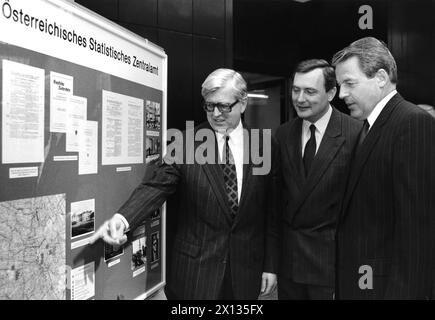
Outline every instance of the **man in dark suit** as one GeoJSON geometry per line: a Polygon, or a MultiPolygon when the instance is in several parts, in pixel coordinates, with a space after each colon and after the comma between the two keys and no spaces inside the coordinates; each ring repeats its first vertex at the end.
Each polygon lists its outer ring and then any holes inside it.
{"type": "MultiPolygon", "coordinates": [[[[147,217],[162,205],[169,195],[177,192],[179,200],[177,212],[167,212],[177,215],[177,227],[167,279],[168,298],[187,299],[257,299],[260,293],[268,294],[276,287],[277,242],[276,220],[273,216],[275,203],[272,174],[259,174],[260,163],[253,163],[249,153],[253,138],[240,119],[247,105],[247,86],[240,74],[230,69],[218,69],[211,73],[201,86],[208,122],[197,126],[189,141],[189,133],[185,132],[180,155],[179,142],[175,142],[174,155],[168,151],[165,160],[150,176],[145,178],[115,215],[96,232],[93,241],[101,237],[108,243],[120,244],[126,241],[125,231],[136,227],[147,217]],[[211,137],[205,141],[191,141],[194,136],[211,137]],[[190,155],[195,155],[194,159],[188,159],[190,155]]],[[[256,151],[262,153],[262,143],[255,145],[261,149],[256,151]]]]}
{"type": "Polygon", "coordinates": [[[324,60],[314,59],[301,62],[295,69],[292,87],[292,100],[298,117],[284,124],[277,129],[276,136],[279,146],[282,187],[282,197],[285,205],[281,219],[282,247],[278,277],[278,299],[334,299],[335,234],[336,223],[340,210],[351,158],[361,127],[361,123],[334,109],[330,104],[336,93],[336,83],[334,69],[324,60]]]}
{"type": "Polygon", "coordinates": [[[395,60],[384,43],[372,37],[368,37],[356,41],[334,55],[332,62],[336,69],[337,80],[340,86],[340,96],[348,106],[352,117],[365,121],[353,162],[337,232],[338,245],[337,274],[338,299],[425,299],[430,298],[433,281],[432,271],[434,254],[435,178],[435,119],[415,105],[403,99],[396,90],[397,70],[395,60]]]}

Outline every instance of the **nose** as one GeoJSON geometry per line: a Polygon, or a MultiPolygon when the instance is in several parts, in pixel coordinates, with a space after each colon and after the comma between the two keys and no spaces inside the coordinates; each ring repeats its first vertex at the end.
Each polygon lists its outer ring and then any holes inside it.
{"type": "Polygon", "coordinates": [[[340,86],[339,94],[339,98],[342,99],[343,99],[348,96],[348,92],[345,88],[344,86],[340,86]]]}
{"type": "Polygon", "coordinates": [[[217,117],[221,115],[221,113],[217,107],[215,107],[213,113],[214,116],[217,117]]]}
{"type": "Polygon", "coordinates": [[[305,99],[304,91],[302,89],[297,95],[297,102],[303,102],[305,99]]]}

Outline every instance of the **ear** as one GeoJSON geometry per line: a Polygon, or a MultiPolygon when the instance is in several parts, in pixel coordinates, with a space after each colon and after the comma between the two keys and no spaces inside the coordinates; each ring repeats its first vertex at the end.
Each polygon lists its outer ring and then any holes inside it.
{"type": "Polygon", "coordinates": [[[389,76],[385,69],[382,69],[382,68],[378,70],[375,75],[376,80],[379,86],[379,87],[383,88],[388,82],[389,80],[389,76]]]}
{"type": "Polygon", "coordinates": [[[243,114],[245,110],[247,105],[247,100],[249,99],[245,99],[240,101],[241,109],[241,114],[243,114]]]}
{"type": "Polygon", "coordinates": [[[328,100],[330,103],[333,100],[336,94],[337,90],[337,89],[335,86],[327,92],[328,100]]]}

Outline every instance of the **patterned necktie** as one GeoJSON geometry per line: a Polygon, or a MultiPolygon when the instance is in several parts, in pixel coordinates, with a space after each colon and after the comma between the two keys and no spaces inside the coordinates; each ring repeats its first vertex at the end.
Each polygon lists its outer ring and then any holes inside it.
{"type": "Polygon", "coordinates": [[[221,166],[223,171],[225,186],[230,207],[232,216],[234,218],[237,212],[238,208],[238,198],[237,183],[237,179],[236,168],[232,152],[228,145],[229,136],[225,136],[225,146],[224,144],[225,162],[221,166]]]}
{"type": "Polygon", "coordinates": [[[310,127],[311,134],[310,138],[306,144],[305,147],[303,159],[305,174],[307,176],[314,158],[316,150],[316,145],[315,130],[316,128],[314,124],[311,124],[310,127]]]}

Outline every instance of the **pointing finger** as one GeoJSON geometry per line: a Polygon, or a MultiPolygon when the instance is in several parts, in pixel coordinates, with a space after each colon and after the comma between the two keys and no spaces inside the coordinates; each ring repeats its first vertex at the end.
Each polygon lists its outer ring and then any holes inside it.
{"type": "Polygon", "coordinates": [[[99,239],[104,237],[104,233],[107,233],[108,225],[107,220],[88,240],[89,244],[93,244],[94,243],[99,239]]]}
{"type": "Polygon", "coordinates": [[[112,218],[109,222],[109,227],[110,235],[111,237],[116,239],[117,238],[118,238],[117,232],[116,223],[112,218]]]}

